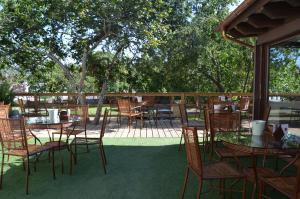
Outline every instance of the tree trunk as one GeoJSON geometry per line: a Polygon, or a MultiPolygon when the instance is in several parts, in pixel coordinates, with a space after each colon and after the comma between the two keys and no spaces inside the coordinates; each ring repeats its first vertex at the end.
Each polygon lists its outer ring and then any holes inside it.
{"type": "Polygon", "coordinates": [[[98,101],[96,114],[93,122],[95,124],[99,124],[99,121],[101,116],[101,112],[105,97],[107,93],[107,84],[108,84],[107,80],[105,80],[102,85],[101,91],[98,96],[99,100],[98,101]]]}
{"type": "Polygon", "coordinates": [[[78,95],[79,93],[78,100],[80,104],[85,104],[85,97],[82,92],[84,87],[84,83],[86,78],[87,70],[87,58],[88,54],[86,53],[88,53],[86,48],[85,47],[82,58],[81,70],[82,68],[81,75],[79,83],[77,90],[78,95]]]}

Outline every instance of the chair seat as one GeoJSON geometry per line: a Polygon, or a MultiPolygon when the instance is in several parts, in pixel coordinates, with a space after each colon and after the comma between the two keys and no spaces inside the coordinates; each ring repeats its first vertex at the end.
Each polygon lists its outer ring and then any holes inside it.
{"type": "MultiPolygon", "coordinates": [[[[263,178],[262,181],[274,188],[283,194],[290,198],[295,198],[295,194],[296,190],[295,191],[296,185],[296,177],[276,177],[272,178],[263,178]]],[[[300,198],[300,193],[298,193],[298,197],[296,198],[300,198]]]]}
{"type": "Polygon", "coordinates": [[[100,142],[99,138],[87,138],[81,137],[77,137],[73,139],[71,143],[73,146],[76,142],[77,145],[86,145],[86,144],[90,145],[95,144],[99,144],[100,142]]]}
{"type": "Polygon", "coordinates": [[[131,117],[138,116],[142,115],[142,112],[136,112],[138,113],[132,112],[120,112],[121,117],[122,116],[126,116],[131,117]]]}
{"type": "MultiPolygon", "coordinates": [[[[277,177],[278,175],[274,170],[267,168],[257,167],[256,170],[257,170],[257,174],[259,179],[264,178],[266,178],[277,177]]],[[[248,180],[252,182],[256,181],[255,180],[254,169],[252,168],[245,168],[243,171],[243,172],[246,176],[247,180],[248,180]]]]}
{"type": "Polygon", "coordinates": [[[226,158],[241,157],[246,157],[250,156],[249,153],[247,153],[240,151],[235,151],[229,148],[225,147],[221,148],[217,148],[215,149],[215,153],[216,153],[218,157],[222,158],[226,158]]]}
{"type": "MultiPolygon", "coordinates": [[[[74,129],[74,130],[70,128],[71,129],[66,129],[62,131],[63,136],[64,135],[77,135],[82,133],[86,130],[82,129],[74,129]]],[[[52,134],[60,134],[62,132],[59,131],[54,131],[56,132],[52,132],[52,134]]]]}
{"type": "Polygon", "coordinates": [[[243,174],[239,172],[227,163],[222,161],[218,161],[220,162],[215,162],[204,165],[203,170],[203,179],[213,179],[238,178],[243,178],[244,176],[243,174]]]}
{"type": "MultiPolygon", "coordinates": [[[[50,146],[46,145],[35,145],[31,144],[33,145],[28,145],[28,153],[29,153],[28,155],[32,155],[35,154],[40,153],[42,152],[50,149],[50,146]]],[[[27,152],[27,150],[25,149],[19,149],[21,150],[16,149],[12,149],[7,152],[8,155],[20,156],[24,157],[27,156],[27,152]]]]}
{"type": "Polygon", "coordinates": [[[187,126],[189,127],[204,128],[205,126],[205,124],[203,122],[195,120],[189,120],[187,126]]]}
{"type": "Polygon", "coordinates": [[[53,149],[57,148],[66,147],[68,144],[66,142],[62,141],[49,141],[51,142],[47,142],[43,145],[48,147],[51,148],[55,148],[53,149]]]}

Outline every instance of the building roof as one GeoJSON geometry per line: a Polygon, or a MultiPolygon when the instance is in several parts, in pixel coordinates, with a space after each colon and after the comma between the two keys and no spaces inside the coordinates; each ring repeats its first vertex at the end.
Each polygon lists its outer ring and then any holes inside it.
{"type": "Polygon", "coordinates": [[[300,26],[299,20],[296,20],[300,18],[300,0],[245,0],[218,26],[218,31],[225,33],[233,38],[258,37],[265,34],[265,35],[273,30],[291,22],[295,21],[294,26],[300,26]]]}

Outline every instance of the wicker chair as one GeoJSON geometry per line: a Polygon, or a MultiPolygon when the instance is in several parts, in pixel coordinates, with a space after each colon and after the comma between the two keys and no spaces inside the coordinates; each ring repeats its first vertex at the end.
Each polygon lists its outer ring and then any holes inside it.
{"type": "Polygon", "coordinates": [[[102,124],[99,136],[99,138],[91,137],[84,138],[78,137],[74,138],[72,141],[70,145],[70,174],[72,174],[73,156],[74,156],[73,151],[73,146],[82,145],[87,145],[85,144],[92,145],[98,145],[99,151],[101,158],[104,171],[105,175],[106,173],[106,166],[107,162],[105,152],[104,150],[103,139],[106,127],[108,115],[108,109],[105,109],[104,115],[103,117],[102,124]]]}
{"type": "Polygon", "coordinates": [[[9,115],[10,105],[8,105],[0,104],[0,118],[9,118],[9,115]]]}
{"type": "MultiPolygon", "coordinates": [[[[66,108],[70,110],[70,118],[77,118],[80,120],[76,122],[75,123],[75,124],[68,128],[62,131],[62,135],[68,136],[66,142],[68,143],[70,136],[74,136],[75,140],[76,139],[78,135],[84,133],[84,138],[86,141],[86,148],[88,152],[89,148],[88,150],[87,132],[86,132],[88,117],[88,112],[89,106],[87,105],[69,105],[64,108],[66,108]]],[[[76,142],[74,145],[75,149],[74,154],[75,152],[75,163],[77,163],[77,149],[76,142]]],[[[56,134],[61,134],[61,132],[53,132],[52,134],[53,136],[56,134]]]]}
{"type": "Polygon", "coordinates": [[[177,105],[179,106],[180,114],[181,118],[182,132],[179,145],[179,149],[180,151],[183,137],[184,128],[189,127],[194,127],[198,130],[202,130],[203,132],[203,134],[202,139],[203,137],[202,143],[204,144],[206,140],[207,136],[205,134],[205,128],[204,124],[199,121],[195,120],[189,120],[188,117],[186,109],[186,105],[182,103],[182,104],[177,105]]]}
{"type": "MultiPolygon", "coordinates": [[[[213,112],[209,113],[209,118],[211,137],[211,154],[214,150],[215,140],[215,136],[217,132],[220,133],[225,133],[229,131],[239,131],[241,127],[240,123],[240,112],[232,112],[212,113],[213,112]]],[[[218,148],[216,149],[215,150],[216,154],[222,159],[227,157],[228,152],[230,152],[230,149],[224,148],[218,148]]],[[[230,158],[231,157],[235,157],[233,155],[229,153],[230,158]]],[[[235,156],[238,155],[235,152],[235,156]]],[[[248,153],[247,156],[249,156],[248,153]]]]}
{"type": "Polygon", "coordinates": [[[29,161],[32,156],[36,157],[36,161],[34,163],[34,167],[36,170],[36,162],[40,154],[45,151],[49,151],[52,147],[49,145],[27,144],[27,138],[25,130],[24,122],[23,118],[18,120],[6,119],[0,118],[0,139],[2,148],[1,153],[2,151],[1,173],[0,182],[0,189],[2,188],[2,184],[4,175],[3,174],[5,157],[14,156],[21,157],[25,166],[26,174],[26,187],[25,185],[26,194],[28,194],[29,178],[29,161]],[[20,134],[22,139],[18,136],[19,137],[14,136],[17,134],[16,131],[20,134]]]}
{"type": "Polygon", "coordinates": [[[267,185],[278,191],[284,195],[288,198],[293,199],[300,199],[300,158],[299,160],[300,154],[298,154],[294,159],[294,160],[290,162],[287,166],[282,169],[280,173],[282,174],[286,168],[287,169],[290,165],[296,164],[297,168],[297,175],[295,176],[291,176],[287,177],[283,176],[271,177],[264,177],[260,179],[260,186],[259,197],[260,199],[265,198],[271,198],[264,194],[265,186],[267,185]]]}
{"type": "Polygon", "coordinates": [[[19,106],[22,114],[24,117],[31,117],[48,116],[49,114],[47,108],[45,105],[46,104],[41,104],[35,101],[27,101],[27,105],[26,108],[23,99],[19,98],[18,101],[19,106]]]}
{"type": "Polygon", "coordinates": [[[214,188],[219,189],[223,192],[234,191],[243,193],[243,198],[245,198],[245,180],[244,176],[229,165],[225,162],[221,161],[207,164],[208,165],[203,165],[202,162],[201,154],[198,141],[197,130],[196,128],[185,128],[183,133],[185,141],[185,145],[187,158],[187,162],[185,178],[184,183],[181,194],[181,198],[184,198],[186,188],[190,170],[197,176],[198,182],[198,187],[197,198],[199,199],[201,195],[202,191],[203,183],[204,180],[219,180],[222,186],[217,188],[218,187],[211,187],[214,188]],[[244,179],[244,185],[242,190],[225,189],[224,185],[226,179],[244,179]]]}
{"type": "Polygon", "coordinates": [[[141,121],[141,126],[143,126],[143,113],[140,106],[134,107],[131,103],[129,99],[119,99],[117,100],[119,115],[118,114],[119,120],[119,125],[121,125],[121,117],[127,117],[128,119],[128,124],[129,130],[132,124],[132,118],[138,119],[136,118],[140,117],[141,121]]]}

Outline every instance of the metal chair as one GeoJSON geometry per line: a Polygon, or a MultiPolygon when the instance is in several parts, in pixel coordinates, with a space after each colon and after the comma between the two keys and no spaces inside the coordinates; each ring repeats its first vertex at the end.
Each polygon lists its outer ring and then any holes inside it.
{"type": "Polygon", "coordinates": [[[186,105],[182,103],[182,104],[177,105],[179,106],[180,114],[181,118],[182,132],[179,145],[179,150],[181,149],[183,136],[184,128],[189,127],[194,127],[198,130],[202,130],[203,132],[202,140],[203,146],[206,140],[207,136],[206,134],[205,136],[206,131],[205,130],[205,126],[202,122],[195,120],[189,120],[188,117],[186,109],[186,105]]]}
{"type": "Polygon", "coordinates": [[[21,157],[23,160],[23,164],[25,168],[26,179],[25,188],[26,194],[28,194],[29,180],[29,174],[30,170],[29,167],[29,163],[30,157],[35,156],[34,168],[36,171],[36,162],[40,154],[45,151],[49,151],[52,147],[49,145],[27,144],[27,137],[23,118],[17,120],[7,119],[0,118],[0,138],[2,150],[1,149],[2,155],[1,169],[0,186],[0,190],[2,187],[3,179],[4,175],[4,171],[5,157],[14,156],[21,157]],[[15,136],[16,134],[20,134],[20,136],[15,136]]]}
{"type": "Polygon", "coordinates": [[[136,119],[139,117],[141,120],[141,127],[143,127],[143,113],[141,110],[141,106],[133,106],[129,99],[119,99],[117,100],[119,115],[118,113],[119,121],[119,125],[121,125],[121,117],[127,117],[128,119],[128,124],[129,130],[132,124],[132,118],[136,119]]]}
{"type": "Polygon", "coordinates": [[[105,109],[104,116],[103,115],[102,125],[100,131],[99,137],[98,138],[92,137],[94,138],[90,137],[85,138],[79,137],[74,138],[70,144],[70,174],[72,174],[73,166],[72,168],[73,162],[73,155],[74,157],[73,150],[73,146],[89,144],[87,145],[98,145],[98,147],[100,155],[102,162],[104,172],[106,175],[106,167],[107,161],[104,149],[103,140],[103,139],[105,132],[107,122],[108,114],[108,109],[105,109]]]}
{"type": "Polygon", "coordinates": [[[198,139],[197,130],[196,128],[185,128],[183,133],[185,142],[187,161],[186,172],[183,186],[181,194],[181,198],[183,199],[187,185],[190,170],[197,176],[198,182],[198,187],[197,198],[200,199],[201,193],[202,193],[203,181],[208,180],[220,180],[221,187],[212,187],[210,188],[219,189],[224,195],[224,192],[231,192],[233,191],[242,193],[242,198],[245,198],[245,176],[230,166],[230,165],[223,161],[214,162],[203,165],[202,160],[198,139]],[[231,188],[225,189],[225,179],[239,179],[244,181],[244,185],[242,190],[236,190],[231,188]]]}

